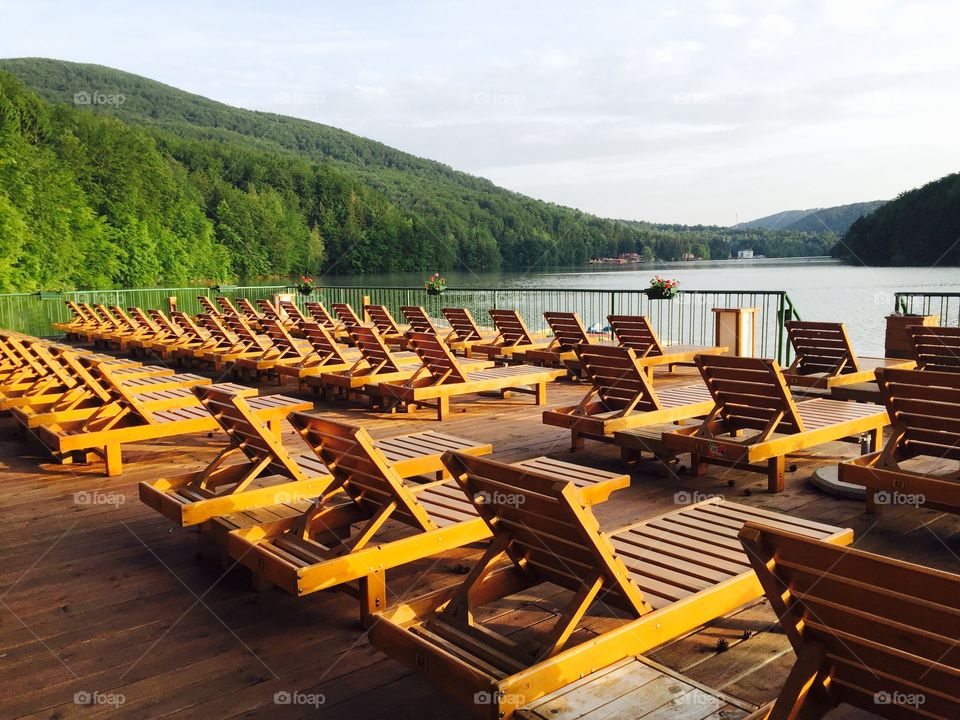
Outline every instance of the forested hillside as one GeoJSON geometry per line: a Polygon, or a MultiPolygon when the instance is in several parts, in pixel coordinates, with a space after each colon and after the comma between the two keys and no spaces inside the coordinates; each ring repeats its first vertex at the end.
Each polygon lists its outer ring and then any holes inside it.
{"type": "Polygon", "coordinates": [[[806,232],[831,232],[841,236],[859,218],[872,212],[887,201],[868,201],[824,208],[785,211],[735,225],[736,229],[777,229],[806,232]]]}
{"type": "Polygon", "coordinates": [[[137,76],[103,67],[40,59],[0,60],[0,290],[145,285],[325,272],[350,273],[530,267],[579,264],[592,257],[639,251],[663,259],[679,259],[686,251],[719,259],[744,246],[769,256],[823,253],[836,239],[828,234],[660,225],[604,219],[504,190],[484,180],[325,125],[276,115],[232,108],[137,76]]]}
{"type": "Polygon", "coordinates": [[[834,256],[857,264],[920,266],[927,265],[960,266],[960,174],[955,173],[902,194],[871,214],[857,220],[831,251],[834,256]]]}

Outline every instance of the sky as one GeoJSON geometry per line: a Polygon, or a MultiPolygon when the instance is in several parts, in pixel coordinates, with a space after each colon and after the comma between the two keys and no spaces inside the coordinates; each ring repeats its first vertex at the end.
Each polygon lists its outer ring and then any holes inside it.
{"type": "Polygon", "coordinates": [[[960,169],[960,41],[960,3],[953,1],[830,0],[821,2],[694,0],[690,2],[522,2],[243,2],[0,2],[0,57],[40,56],[112,66],[240,107],[282,113],[332,125],[476,175],[531,196],[605,216],[661,222],[731,224],[780,211],[888,198],[960,169]]]}

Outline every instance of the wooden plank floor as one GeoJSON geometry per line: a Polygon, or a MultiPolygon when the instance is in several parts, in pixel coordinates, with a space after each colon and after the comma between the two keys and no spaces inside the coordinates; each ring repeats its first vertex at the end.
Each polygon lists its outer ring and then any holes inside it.
{"type": "MultiPolygon", "coordinates": [[[[257,717],[298,718],[322,714],[326,718],[457,718],[471,715],[395,662],[373,650],[359,628],[356,600],[334,590],[298,599],[277,590],[255,594],[243,569],[223,570],[217,558],[202,554],[198,532],[177,528],[137,500],[136,482],[203,467],[224,441],[222,435],[175,438],[125,449],[125,474],[114,479],[104,477],[100,467],[54,465],[39,445],[20,439],[11,418],[0,418],[0,518],[0,717],[86,718],[118,714],[130,718],[257,717]]],[[[854,528],[858,547],[960,573],[960,517],[904,508],[889,509],[879,517],[864,515],[862,502],[832,498],[813,488],[806,479],[817,466],[857,452],[854,445],[835,443],[797,458],[785,492],[774,496],[764,493],[765,477],[714,468],[704,477],[664,478],[650,462],[632,468],[633,485],[595,509],[602,522],[611,526],[647,517],[714,493],[754,506],[854,528]]],[[[650,654],[651,659],[705,686],[754,706],[773,698],[794,658],[765,601],[760,601],[650,654]]],[[[486,396],[456,399],[450,421],[438,424],[431,413],[389,416],[344,403],[318,404],[318,409],[369,428],[376,438],[434,428],[494,444],[496,458],[508,461],[544,454],[612,470],[619,469],[617,449],[597,444],[570,454],[567,432],[540,424],[540,411],[527,395],[502,400],[486,396]]],[[[469,548],[407,566],[389,576],[395,598],[458,580],[478,551],[469,548]]],[[[550,592],[518,598],[491,611],[502,630],[522,634],[554,617],[550,592]]],[[[551,406],[576,403],[585,387],[556,382],[548,388],[551,406]]],[[[610,619],[588,618],[582,633],[601,632],[610,619]]],[[[658,376],[658,382],[672,382],[689,370],[658,376]]],[[[299,442],[288,426],[287,442],[299,442]]]]}

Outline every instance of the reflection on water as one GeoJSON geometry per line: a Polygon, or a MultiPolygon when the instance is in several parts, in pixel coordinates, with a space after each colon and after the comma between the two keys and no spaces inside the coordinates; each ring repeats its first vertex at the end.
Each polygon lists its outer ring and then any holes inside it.
{"type": "MultiPolygon", "coordinates": [[[[862,354],[883,354],[884,316],[893,311],[893,296],[896,291],[960,292],[960,268],[880,268],[856,267],[819,259],[805,260],[783,260],[669,263],[654,263],[637,266],[590,266],[523,274],[502,272],[486,273],[444,272],[451,287],[516,288],[644,289],[656,273],[680,280],[682,290],[784,290],[788,292],[801,318],[805,320],[840,321],[846,323],[856,350],[862,354]]],[[[316,280],[323,285],[391,286],[410,287],[421,286],[427,274],[407,274],[370,276],[325,276],[316,280]]]]}

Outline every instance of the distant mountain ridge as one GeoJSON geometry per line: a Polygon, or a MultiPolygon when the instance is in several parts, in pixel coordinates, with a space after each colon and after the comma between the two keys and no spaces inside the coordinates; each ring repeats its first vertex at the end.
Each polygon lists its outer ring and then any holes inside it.
{"type": "Polygon", "coordinates": [[[789,210],[734,225],[735,229],[760,229],[789,230],[815,232],[831,232],[838,235],[843,235],[857,219],[874,211],[888,201],[876,200],[822,208],[815,208],[804,210],[789,210]]]}

